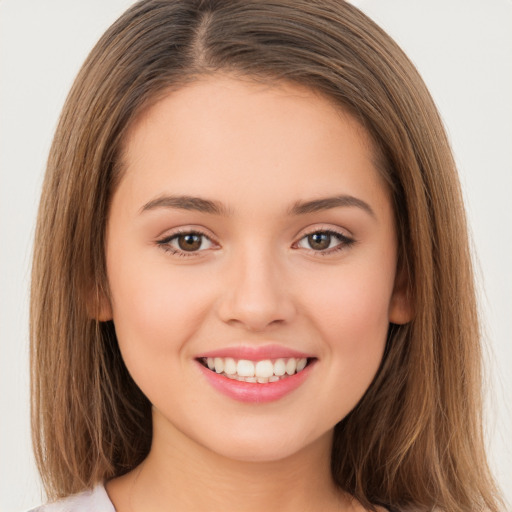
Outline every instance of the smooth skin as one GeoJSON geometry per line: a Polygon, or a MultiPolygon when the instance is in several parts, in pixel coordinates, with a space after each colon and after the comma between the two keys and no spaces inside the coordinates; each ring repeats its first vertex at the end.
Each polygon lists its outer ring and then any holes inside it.
{"type": "Polygon", "coordinates": [[[355,407],[377,372],[383,354],[389,323],[406,323],[411,317],[402,278],[396,275],[397,239],[389,190],[377,168],[371,140],[358,121],[315,92],[287,83],[266,85],[222,74],[201,78],[159,101],[134,123],[125,142],[123,177],[112,199],[106,238],[107,269],[111,296],[105,301],[100,320],[113,318],[123,359],[137,384],[153,404],[153,444],[148,458],[130,473],[107,483],[107,490],[118,512],[217,510],[227,512],[363,510],[360,505],[336,489],[330,473],[330,453],[334,426],[355,407]],[[271,343],[312,354],[317,360],[303,384],[281,399],[268,403],[245,403],[223,395],[213,388],[198,369],[197,354],[228,347],[271,343]],[[342,196],[342,200],[312,211],[290,212],[299,203],[342,196]],[[178,195],[215,201],[216,209],[204,203],[176,201],[178,195]]]}

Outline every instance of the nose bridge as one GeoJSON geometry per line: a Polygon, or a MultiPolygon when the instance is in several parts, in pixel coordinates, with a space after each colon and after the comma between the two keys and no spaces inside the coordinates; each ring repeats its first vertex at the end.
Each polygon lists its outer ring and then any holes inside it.
{"type": "Polygon", "coordinates": [[[261,330],[272,324],[281,323],[291,320],[294,313],[294,307],[292,298],[286,286],[286,274],[278,257],[273,250],[270,243],[254,242],[247,243],[233,254],[230,262],[229,279],[225,284],[220,310],[222,319],[227,322],[244,324],[248,330],[261,330]]]}

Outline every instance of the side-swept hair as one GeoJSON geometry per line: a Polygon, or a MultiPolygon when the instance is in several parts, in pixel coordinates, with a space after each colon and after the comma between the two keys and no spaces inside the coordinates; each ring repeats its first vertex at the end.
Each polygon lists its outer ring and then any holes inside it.
{"type": "Polygon", "coordinates": [[[481,371],[480,336],[464,209],[454,162],[438,112],[417,71],[393,40],[356,8],[341,0],[146,0],[137,3],[110,27],[90,53],[75,82],[64,107],[50,153],[39,212],[35,242],[31,303],[32,427],[37,463],[50,499],[67,495],[132,470],[149,453],[152,431],[150,403],[130,377],[120,355],[113,323],[94,320],[102,297],[108,297],[104,241],[110,198],[122,175],[119,160],[125,134],[137,115],[168,92],[184,86],[198,76],[219,71],[257,80],[286,81],[314,89],[354,115],[374,139],[380,169],[391,189],[399,241],[399,267],[406,277],[415,318],[406,326],[391,325],[384,359],[375,380],[354,410],[335,427],[331,472],[336,483],[371,509],[371,503],[387,503],[401,509],[457,511],[498,510],[499,499],[485,459],[481,420],[481,371]]]}

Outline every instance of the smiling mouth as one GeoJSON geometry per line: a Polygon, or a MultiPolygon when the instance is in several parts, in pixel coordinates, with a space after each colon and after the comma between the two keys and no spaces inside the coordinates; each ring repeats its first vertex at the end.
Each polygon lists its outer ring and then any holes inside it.
{"type": "Polygon", "coordinates": [[[206,368],[229,379],[236,380],[242,382],[257,383],[264,384],[276,382],[286,379],[301,372],[315,360],[315,358],[287,358],[269,359],[254,361],[244,359],[240,359],[217,357],[202,357],[197,360],[206,368]]]}

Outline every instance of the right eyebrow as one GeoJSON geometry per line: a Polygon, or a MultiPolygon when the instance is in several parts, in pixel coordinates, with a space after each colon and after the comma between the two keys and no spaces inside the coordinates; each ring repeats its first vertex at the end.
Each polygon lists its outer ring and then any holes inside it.
{"type": "Polygon", "coordinates": [[[140,213],[158,208],[174,208],[218,215],[225,216],[229,216],[233,213],[220,202],[193,196],[179,195],[165,195],[167,196],[162,196],[148,202],[141,208],[140,213]]]}

